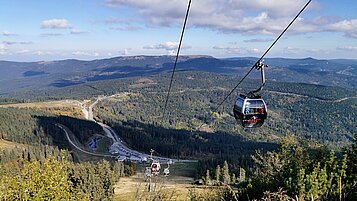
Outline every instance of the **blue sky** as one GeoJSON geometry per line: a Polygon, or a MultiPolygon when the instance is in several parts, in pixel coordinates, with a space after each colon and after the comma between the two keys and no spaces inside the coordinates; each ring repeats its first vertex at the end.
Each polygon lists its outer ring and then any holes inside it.
{"type": "MultiPolygon", "coordinates": [[[[175,53],[188,0],[64,0],[60,1],[46,0],[29,1],[25,0],[1,0],[0,13],[0,60],[29,61],[67,59],[72,58],[88,60],[129,55],[165,55],[175,53]]],[[[210,55],[218,57],[260,56],[306,2],[305,0],[192,0],[192,9],[190,14],[183,47],[182,54],[210,55]]],[[[307,57],[322,58],[350,58],[357,59],[357,2],[349,0],[313,0],[311,5],[300,17],[284,37],[266,57],[276,57],[301,58],[307,57]]]]}

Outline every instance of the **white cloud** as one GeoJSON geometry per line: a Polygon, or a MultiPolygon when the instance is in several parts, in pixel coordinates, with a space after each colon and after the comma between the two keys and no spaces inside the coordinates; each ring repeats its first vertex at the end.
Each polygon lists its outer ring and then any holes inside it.
{"type": "Polygon", "coordinates": [[[284,48],[282,52],[284,56],[285,55],[294,56],[306,55],[306,53],[311,56],[319,55],[319,56],[323,55],[325,56],[330,54],[331,53],[327,50],[311,48],[313,49],[309,49],[301,48],[296,47],[288,46],[284,48]]]}
{"type": "Polygon", "coordinates": [[[44,51],[46,52],[39,50],[38,51],[34,51],[33,54],[38,56],[47,55],[53,55],[53,53],[48,51],[44,51]]]}
{"type": "Polygon", "coordinates": [[[331,24],[326,27],[327,30],[337,32],[344,32],[346,37],[355,38],[357,39],[357,19],[353,19],[351,20],[345,20],[339,21],[335,23],[331,24]]]}
{"type": "Polygon", "coordinates": [[[350,31],[357,28],[357,19],[352,19],[354,20],[346,20],[340,21],[336,23],[332,24],[329,26],[331,30],[339,30],[350,31]]]}
{"type": "Polygon", "coordinates": [[[81,56],[92,56],[92,54],[88,52],[80,51],[79,51],[72,52],[72,55],[81,56]]]}
{"type": "Polygon", "coordinates": [[[357,46],[341,46],[336,48],[337,50],[348,51],[357,51],[357,46]]]}
{"type": "Polygon", "coordinates": [[[25,49],[21,50],[16,51],[16,54],[25,54],[31,52],[29,50],[25,49]]]}
{"type": "Polygon", "coordinates": [[[18,35],[9,31],[6,30],[2,32],[2,35],[5,36],[14,36],[18,35]]]}
{"type": "Polygon", "coordinates": [[[125,31],[136,31],[142,29],[142,27],[138,26],[134,26],[128,25],[130,26],[118,27],[111,27],[110,29],[114,30],[125,31]]]}
{"type": "Polygon", "coordinates": [[[34,43],[30,41],[22,41],[18,42],[14,41],[3,41],[2,43],[6,45],[14,45],[18,44],[23,45],[28,45],[34,43]]]}
{"type": "MultiPolygon", "coordinates": [[[[166,50],[168,55],[174,55],[178,47],[179,43],[177,42],[172,42],[168,41],[168,42],[161,43],[159,44],[144,46],[143,49],[161,50],[166,50]]],[[[192,46],[187,46],[183,45],[182,44],[181,49],[190,49],[191,47],[192,46]]]]}
{"type": "Polygon", "coordinates": [[[40,35],[43,37],[52,37],[63,36],[63,34],[59,33],[44,33],[40,35]]]}
{"type": "Polygon", "coordinates": [[[250,48],[252,49],[248,49],[247,52],[251,54],[257,54],[262,52],[257,48],[250,48]]]}
{"type": "Polygon", "coordinates": [[[19,44],[24,45],[29,45],[34,43],[31,41],[22,41],[20,42],[19,43],[19,44]]]}
{"type": "Polygon", "coordinates": [[[253,39],[248,39],[243,41],[243,42],[250,43],[254,43],[267,42],[271,42],[275,40],[271,38],[255,38],[253,39]]]}
{"type": "Polygon", "coordinates": [[[231,47],[219,46],[215,46],[212,48],[219,51],[223,51],[227,54],[243,54],[245,51],[245,49],[241,47],[231,47]]]}
{"type": "Polygon", "coordinates": [[[119,51],[120,54],[124,56],[130,55],[129,54],[129,50],[130,52],[131,48],[125,48],[121,51],[119,51]]]}
{"type": "Polygon", "coordinates": [[[110,24],[130,24],[135,21],[132,19],[124,18],[114,17],[110,17],[106,19],[105,18],[105,23],[110,24]]]}
{"type": "Polygon", "coordinates": [[[299,54],[300,53],[300,49],[295,47],[287,46],[289,47],[285,47],[283,50],[283,53],[286,54],[299,54]]]}
{"type": "Polygon", "coordinates": [[[13,45],[17,44],[17,42],[11,41],[3,41],[3,44],[8,45],[13,45]]]}
{"type": "Polygon", "coordinates": [[[1,55],[6,54],[7,50],[8,50],[5,44],[1,43],[0,44],[0,53],[1,55]]]}
{"type": "Polygon", "coordinates": [[[303,53],[308,52],[309,54],[316,55],[326,55],[330,54],[330,51],[328,50],[318,49],[312,48],[314,49],[308,49],[301,51],[303,53]]]}
{"type": "Polygon", "coordinates": [[[74,28],[72,29],[71,29],[70,33],[73,34],[82,34],[87,33],[89,32],[78,29],[74,28]]]}
{"type": "Polygon", "coordinates": [[[69,20],[63,19],[49,19],[51,20],[46,20],[41,23],[41,28],[46,29],[67,29],[72,28],[69,22],[67,21],[69,20]]]}
{"type": "Polygon", "coordinates": [[[71,53],[73,54],[71,55],[80,56],[92,56],[97,57],[101,55],[97,52],[93,52],[79,51],[75,51],[71,53]]]}
{"type": "MultiPolygon", "coordinates": [[[[158,44],[146,46],[142,47],[145,49],[163,49],[168,51],[172,50],[176,50],[178,47],[179,43],[177,42],[173,42],[167,41],[169,42],[166,42],[158,44]]],[[[190,46],[184,46],[184,45],[180,48],[185,49],[189,49],[192,47],[190,46]]]]}
{"type": "Polygon", "coordinates": [[[225,54],[230,55],[240,55],[257,54],[262,52],[257,48],[250,48],[240,47],[222,46],[214,46],[213,49],[219,51],[223,51],[225,54]]]}

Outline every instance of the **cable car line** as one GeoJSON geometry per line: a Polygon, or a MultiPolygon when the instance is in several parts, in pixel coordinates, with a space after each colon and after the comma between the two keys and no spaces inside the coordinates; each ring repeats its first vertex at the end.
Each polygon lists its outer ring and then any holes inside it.
{"type": "Polygon", "coordinates": [[[184,22],[180,38],[179,45],[177,51],[175,60],[172,71],[169,87],[166,98],[165,103],[165,104],[161,121],[161,125],[162,124],[165,117],[165,115],[167,107],[170,94],[172,86],[174,76],[176,69],[177,64],[179,55],[180,53],[182,43],[187,22],[192,0],[189,0],[187,8],[184,22]]]}
{"type": "MultiPolygon", "coordinates": [[[[243,127],[253,128],[262,126],[267,116],[266,106],[265,102],[261,96],[254,95],[262,90],[265,85],[265,75],[264,68],[267,67],[263,62],[263,60],[266,55],[280,39],[312,1],[313,0],[309,0],[293,19],[290,22],[286,27],[269,47],[244,76],[238,83],[213,110],[212,114],[218,111],[219,107],[221,107],[229,97],[248,76],[252,72],[254,68],[261,71],[262,83],[260,87],[256,90],[251,91],[247,94],[248,96],[243,95],[239,95],[233,110],[234,116],[238,122],[240,122],[243,127]],[[255,102],[255,106],[251,111],[250,104],[255,102]],[[237,107],[237,101],[242,105],[237,107]],[[257,109],[257,103],[261,106],[257,109]]],[[[205,124],[207,117],[205,114],[205,119],[203,123],[199,127],[199,129],[205,124]]]]}
{"type": "MultiPolygon", "coordinates": [[[[266,105],[263,99],[260,96],[254,95],[260,91],[261,91],[265,84],[265,77],[264,70],[265,64],[264,66],[263,60],[266,55],[275,45],[281,38],[311,2],[313,0],[309,0],[293,19],[290,22],[280,34],[269,47],[244,76],[237,84],[214,109],[213,112],[215,112],[226,102],[229,97],[248,76],[252,72],[254,68],[261,70],[262,80],[262,85],[256,90],[249,92],[248,96],[240,95],[237,100],[240,99],[244,101],[242,107],[237,107],[242,109],[242,111],[236,111],[236,103],[234,110],[235,118],[242,121],[243,127],[245,127],[243,122],[253,122],[261,121],[258,127],[259,127],[263,124],[265,119],[267,115],[266,110],[266,105]],[[262,119],[260,119],[255,115],[251,116],[249,108],[246,108],[246,104],[249,107],[249,104],[254,101],[262,103],[261,114],[259,114],[262,119]],[[247,117],[252,118],[247,121],[247,117]],[[244,112],[245,108],[247,112],[244,112]]],[[[161,121],[161,125],[165,118],[165,116],[172,86],[174,76],[180,52],[188,18],[190,10],[192,0],[189,0],[182,30],[179,44],[175,60],[172,71],[169,87],[165,101],[165,104],[161,121]]],[[[256,127],[254,126],[248,126],[251,127],[256,127]]]]}
{"type": "Polygon", "coordinates": [[[229,97],[238,87],[251,72],[254,68],[256,68],[266,55],[273,47],[277,42],[284,34],[296,20],[300,15],[306,8],[310,3],[313,0],[309,0],[305,5],[293,19],[283,31],[275,40],[270,46],[264,53],[260,58],[251,68],[245,75],[238,83],[230,92],[220,103],[213,111],[217,111],[229,97]]]}

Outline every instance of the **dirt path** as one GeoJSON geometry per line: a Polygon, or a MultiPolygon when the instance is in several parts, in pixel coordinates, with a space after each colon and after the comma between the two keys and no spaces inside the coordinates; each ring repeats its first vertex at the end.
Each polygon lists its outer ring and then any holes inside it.
{"type": "Polygon", "coordinates": [[[357,96],[350,97],[346,97],[335,100],[328,100],[320,98],[304,95],[292,93],[284,92],[275,91],[267,90],[267,92],[272,93],[283,95],[295,96],[296,97],[310,98],[318,101],[329,102],[338,103],[346,100],[353,99],[357,99],[357,96]]]}

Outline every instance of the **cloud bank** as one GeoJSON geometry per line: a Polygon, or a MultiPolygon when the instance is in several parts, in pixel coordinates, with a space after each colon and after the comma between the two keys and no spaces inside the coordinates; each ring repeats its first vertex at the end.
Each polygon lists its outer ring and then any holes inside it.
{"type": "MultiPolygon", "coordinates": [[[[244,35],[275,35],[281,32],[291,20],[305,4],[308,0],[232,0],[228,1],[206,0],[194,0],[192,4],[188,25],[190,27],[206,28],[224,33],[240,33],[244,35]]],[[[146,26],[168,27],[182,25],[183,19],[187,5],[187,1],[177,0],[165,1],[167,0],[106,0],[106,6],[121,10],[129,7],[136,9],[136,15],[141,16],[140,20],[145,22],[146,26]]],[[[291,34],[302,34],[314,32],[339,32],[350,38],[357,38],[357,19],[341,19],[337,17],[329,16],[305,17],[310,15],[321,6],[317,3],[314,1],[296,22],[289,32],[291,34]]]]}

